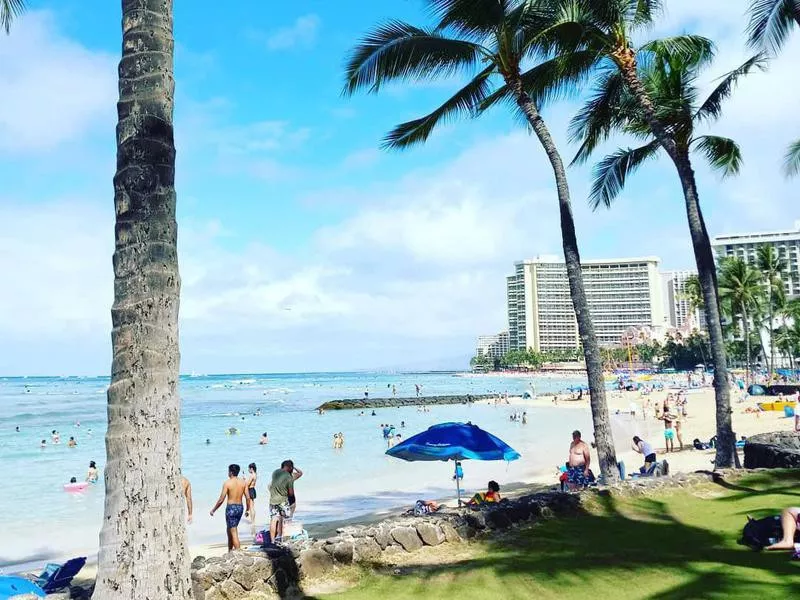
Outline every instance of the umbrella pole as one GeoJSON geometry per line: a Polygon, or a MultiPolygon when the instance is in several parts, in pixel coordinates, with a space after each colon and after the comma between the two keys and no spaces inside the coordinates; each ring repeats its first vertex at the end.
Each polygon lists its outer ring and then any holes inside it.
{"type": "Polygon", "coordinates": [[[460,508],[462,504],[461,501],[461,495],[460,482],[458,476],[458,465],[457,461],[454,461],[455,469],[455,477],[457,488],[458,507],[460,508]]]}

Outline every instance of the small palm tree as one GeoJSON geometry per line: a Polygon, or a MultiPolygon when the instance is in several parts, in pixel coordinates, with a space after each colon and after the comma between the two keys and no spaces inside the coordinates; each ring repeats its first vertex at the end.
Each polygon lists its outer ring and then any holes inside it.
{"type": "Polygon", "coordinates": [[[757,249],[756,264],[762,275],[767,288],[767,328],[769,336],[769,374],[771,379],[774,372],[774,344],[773,340],[775,328],[775,309],[786,301],[782,276],[786,269],[786,264],[779,256],[774,246],[765,244],[757,249]]]}
{"type": "Polygon", "coordinates": [[[25,0],[0,0],[0,25],[8,35],[9,34],[12,21],[21,14],[25,9],[25,0]]]}
{"type": "Polygon", "coordinates": [[[724,258],[720,265],[719,288],[719,294],[724,306],[729,306],[730,316],[735,320],[739,320],[742,326],[745,343],[747,376],[749,381],[751,350],[750,330],[752,317],[761,309],[763,301],[763,281],[759,271],[742,260],[737,258],[724,258]]]}
{"type": "MultiPolygon", "coordinates": [[[[753,0],[750,7],[750,20],[748,28],[748,42],[752,47],[777,53],[782,49],[792,29],[796,27],[800,28],[800,0],[753,0]]],[[[800,174],[800,138],[789,146],[785,158],[784,169],[788,177],[800,174]]]]}
{"type": "Polygon", "coordinates": [[[684,285],[684,295],[689,304],[690,310],[694,313],[705,308],[701,284],[697,275],[691,275],[686,278],[684,285]]]}
{"type": "MultiPolygon", "coordinates": [[[[648,59],[640,64],[638,76],[644,91],[654,104],[657,121],[668,129],[675,150],[682,159],[675,165],[684,188],[687,213],[710,340],[712,361],[717,374],[726,373],[716,377],[717,435],[720,440],[730,440],[730,444],[721,442],[717,449],[717,466],[731,466],[733,462],[733,435],[730,417],[730,392],[727,384],[727,366],[724,337],[721,326],[717,293],[716,266],[696,192],[691,153],[700,153],[712,166],[725,176],[737,174],[742,161],[739,146],[730,138],[695,133],[703,122],[713,122],[720,116],[724,100],[730,96],[738,80],[755,68],[761,68],[765,62],[761,56],[755,56],[725,76],[705,100],[700,101],[696,82],[701,68],[706,65],[713,51],[709,48],[693,56],[672,51],[668,44],[656,43],[648,51],[648,59]]],[[[596,89],[585,106],[572,121],[570,129],[573,140],[582,142],[574,162],[584,161],[595,148],[613,132],[622,132],[646,142],[640,147],[621,149],[603,159],[595,168],[590,200],[595,207],[610,206],[623,188],[629,175],[664,148],[653,132],[644,109],[615,66],[606,64],[602,69],[596,89]]]]}
{"type": "Polygon", "coordinates": [[[387,148],[402,149],[426,140],[438,124],[459,116],[474,116],[490,105],[505,99],[513,102],[545,150],[554,174],[559,206],[563,249],[573,305],[585,358],[590,390],[593,421],[601,472],[607,478],[616,478],[616,459],[606,403],[602,359],[590,314],[581,273],[580,258],[565,167],[551,134],[540,113],[541,102],[565,90],[564,82],[572,80],[590,67],[594,59],[590,52],[575,52],[569,65],[557,58],[536,62],[541,56],[543,35],[552,15],[540,10],[540,3],[527,0],[427,0],[427,5],[438,23],[432,28],[422,28],[394,20],[380,25],[366,35],[353,50],[347,62],[345,95],[364,90],[374,93],[389,81],[428,80],[464,73],[469,77],[469,82],[429,115],[399,125],[387,135],[384,144],[387,148]],[[539,93],[528,93],[527,89],[540,88],[539,93]],[[556,83],[537,86],[540,81],[556,83]]]}

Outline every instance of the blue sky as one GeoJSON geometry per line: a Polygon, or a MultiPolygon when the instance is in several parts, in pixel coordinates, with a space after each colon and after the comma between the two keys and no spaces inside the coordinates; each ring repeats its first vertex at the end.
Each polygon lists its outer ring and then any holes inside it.
{"type": "MultiPolygon", "coordinates": [[[[560,252],[555,194],[542,150],[502,108],[479,120],[448,125],[424,146],[398,154],[379,150],[379,140],[395,123],[424,114],[456,88],[458,80],[390,86],[378,96],[341,97],[342,68],[347,51],[365,30],[389,16],[426,24],[421,0],[234,2],[221,11],[219,2],[178,0],[175,7],[176,129],[182,296],[182,364],[185,372],[326,370],[455,366],[473,350],[474,336],[504,328],[504,278],[518,259],[560,252]]],[[[108,372],[113,236],[113,193],[116,68],[120,45],[119,2],[104,0],[30,0],[31,10],[0,43],[0,260],[7,284],[0,297],[0,374],[100,374],[108,372]]],[[[800,47],[796,38],[768,73],[756,75],[742,85],[714,132],[739,140],[747,163],[740,177],[724,182],[696,161],[702,201],[712,233],[787,227],[796,218],[797,186],[783,180],[777,168],[784,146],[800,132],[798,79],[789,75],[800,47]]],[[[692,266],[679,185],[670,165],[659,160],[638,173],[612,211],[590,212],[585,201],[590,168],[571,169],[570,180],[583,257],[660,255],[665,269],[692,266]]],[[[718,61],[708,72],[709,80],[743,61],[744,0],[671,0],[653,35],[692,30],[718,42],[718,61]]],[[[578,99],[546,108],[545,115],[566,157],[572,150],[564,132],[578,99]]]]}

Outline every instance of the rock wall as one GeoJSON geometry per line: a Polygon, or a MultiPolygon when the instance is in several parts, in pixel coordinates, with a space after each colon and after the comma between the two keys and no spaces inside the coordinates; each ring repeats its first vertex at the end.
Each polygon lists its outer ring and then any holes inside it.
{"type": "Polygon", "coordinates": [[[755,435],[747,438],[744,449],[745,458],[744,467],[748,469],[759,468],[800,468],[800,434],[792,432],[775,432],[755,435]]]}
{"type": "Polygon", "coordinates": [[[192,580],[195,600],[229,600],[300,596],[300,581],[304,578],[318,579],[341,565],[374,563],[391,554],[416,552],[425,546],[460,543],[491,531],[504,529],[539,518],[574,513],[580,507],[579,495],[554,492],[529,495],[478,511],[444,512],[418,517],[393,518],[374,525],[345,527],[338,530],[336,537],[293,543],[287,548],[253,552],[236,551],[217,558],[196,557],[192,565],[192,580]]]}
{"type": "Polygon", "coordinates": [[[482,395],[463,395],[399,398],[342,399],[327,402],[318,407],[318,409],[329,410],[360,409],[385,408],[420,405],[440,405],[467,404],[479,401],[495,399],[497,395],[486,394],[482,395]]]}

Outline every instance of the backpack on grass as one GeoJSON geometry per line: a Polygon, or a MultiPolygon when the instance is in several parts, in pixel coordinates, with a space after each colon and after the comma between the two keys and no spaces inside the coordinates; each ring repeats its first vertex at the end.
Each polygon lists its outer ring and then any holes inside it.
{"type": "Polygon", "coordinates": [[[739,543],[747,546],[755,550],[759,551],[781,539],[783,534],[780,516],[776,515],[759,519],[753,519],[748,516],[748,521],[744,526],[739,543]]]}

